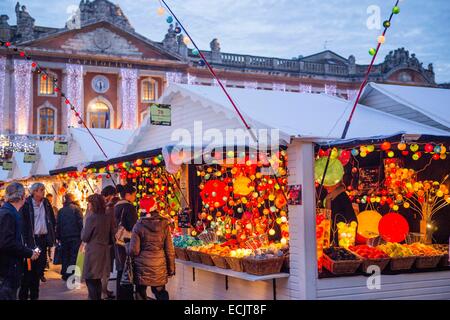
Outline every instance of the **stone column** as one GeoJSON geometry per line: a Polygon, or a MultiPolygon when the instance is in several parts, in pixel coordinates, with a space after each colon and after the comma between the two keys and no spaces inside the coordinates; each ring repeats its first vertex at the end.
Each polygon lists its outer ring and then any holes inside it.
{"type": "Polygon", "coordinates": [[[138,118],[138,93],[137,84],[138,74],[138,70],[122,68],[120,71],[120,91],[119,93],[121,109],[122,121],[123,122],[122,129],[129,130],[137,128],[138,118]]]}
{"type": "Polygon", "coordinates": [[[15,106],[14,113],[14,130],[16,134],[29,134],[31,128],[30,123],[30,119],[32,119],[32,106],[31,102],[32,96],[32,73],[31,62],[26,60],[16,60],[14,62],[14,79],[13,77],[14,85],[15,106]]]}

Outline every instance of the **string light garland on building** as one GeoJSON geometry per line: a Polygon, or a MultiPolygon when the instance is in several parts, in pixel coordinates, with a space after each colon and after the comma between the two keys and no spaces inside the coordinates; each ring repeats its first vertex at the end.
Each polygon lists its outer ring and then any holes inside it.
{"type": "Polygon", "coordinates": [[[14,92],[15,98],[15,113],[14,117],[15,131],[18,134],[29,134],[29,120],[31,116],[31,65],[30,61],[14,59],[14,76],[15,88],[14,92]]]}
{"type": "Polygon", "coordinates": [[[0,134],[0,158],[5,159],[10,158],[14,152],[26,152],[35,153],[37,146],[35,140],[31,137],[27,135],[10,135],[0,134]]]}
{"type": "Polygon", "coordinates": [[[122,93],[121,99],[122,105],[122,113],[123,129],[128,130],[134,129],[134,124],[136,123],[137,115],[137,110],[138,92],[137,88],[138,76],[138,71],[134,69],[130,69],[120,68],[120,74],[122,93]]]}
{"type": "MultiPolygon", "coordinates": [[[[74,102],[74,104],[79,105],[83,105],[83,66],[74,64],[66,64],[66,70],[67,74],[65,79],[67,91],[66,95],[67,99],[74,102]]],[[[67,123],[69,127],[79,127],[80,125],[76,117],[72,112],[67,112],[67,123]]],[[[80,116],[83,116],[83,113],[80,109],[80,116]]]]}
{"type": "Polygon", "coordinates": [[[0,112],[0,132],[1,134],[4,130],[5,113],[6,109],[5,104],[5,96],[6,90],[5,86],[6,76],[6,57],[2,56],[0,58],[0,110],[2,110],[2,112],[0,112]]]}

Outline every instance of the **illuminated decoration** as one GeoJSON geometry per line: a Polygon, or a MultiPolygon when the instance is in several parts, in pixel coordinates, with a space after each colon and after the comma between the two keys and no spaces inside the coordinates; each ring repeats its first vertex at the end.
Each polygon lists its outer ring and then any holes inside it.
{"type": "Polygon", "coordinates": [[[351,152],[348,150],[341,150],[340,149],[338,158],[340,162],[341,162],[343,166],[347,165],[350,160],[351,156],[351,152]]]}
{"type": "Polygon", "coordinates": [[[161,16],[165,14],[165,10],[164,7],[160,7],[157,9],[157,13],[160,17],[161,16]]]}
{"type": "MultiPolygon", "coordinates": [[[[330,159],[327,171],[325,176],[323,186],[333,186],[339,183],[342,179],[344,175],[344,169],[341,163],[338,159],[330,159]]],[[[315,163],[315,182],[321,183],[327,161],[327,157],[323,157],[316,160],[315,163]]]]}
{"type": "Polygon", "coordinates": [[[245,81],[244,84],[244,88],[247,89],[254,89],[254,90],[258,89],[258,82],[251,82],[245,81]]]}
{"type": "Polygon", "coordinates": [[[32,72],[31,62],[27,60],[19,60],[15,59],[14,62],[15,102],[15,114],[14,118],[15,128],[15,133],[20,134],[29,134],[29,120],[31,117],[31,88],[32,72]]]}
{"type": "Polygon", "coordinates": [[[397,213],[388,213],[382,217],[379,223],[378,227],[379,233],[384,240],[390,242],[401,242],[405,240],[407,235],[409,232],[409,226],[407,220],[401,215],[397,213]]]}
{"type": "Polygon", "coordinates": [[[5,83],[7,74],[6,71],[6,57],[2,56],[0,56],[0,111],[1,109],[0,116],[0,133],[4,132],[5,110],[6,112],[5,101],[5,89],[6,91],[5,83]]]}
{"type": "Polygon", "coordinates": [[[252,192],[254,188],[250,186],[252,180],[245,176],[241,176],[236,178],[233,184],[233,191],[236,196],[246,196],[252,192]]]}
{"type": "Polygon", "coordinates": [[[122,94],[121,98],[122,112],[122,120],[123,124],[122,128],[126,130],[134,129],[136,123],[137,117],[137,109],[138,93],[137,84],[138,74],[138,70],[134,69],[121,68],[120,71],[122,94]]]}
{"type": "Polygon", "coordinates": [[[353,221],[351,223],[347,224],[343,222],[341,222],[337,223],[339,248],[340,247],[348,248],[350,246],[356,245],[355,244],[356,236],[357,222],[353,221]]]}
{"type": "Polygon", "coordinates": [[[200,194],[202,199],[205,204],[212,208],[218,208],[224,206],[227,202],[229,195],[228,187],[223,181],[217,180],[209,180],[205,185],[203,189],[200,194]]]}
{"type": "Polygon", "coordinates": [[[357,237],[357,241],[360,243],[366,243],[368,239],[371,239],[379,236],[378,225],[382,217],[381,214],[376,211],[372,210],[368,210],[360,213],[357,217],[358,224],[357,237]]]}
{"type": "Polygon", "coordinates": [[[337,95],[337,86],[335,85],[331,85],[325,84],[325,89],[324,89],[325,94],[335,96],[337,95]]]}
{"type": "Polygon", "coordinates": [[[166,77],[167,81],[169,84],[174,83],[183,83],[183,74],[178,72],[166,72],[166,77]]]}
{"type": "Polygon", "coordinates": [[[300,93],[312,93],[312,85],[301,84],[300,83],[299,88],[300,93]]]}
{"type": "Polygon", "coordinates": [[[145,212],[150,213],[150,212],[155,210],[156,202],[154,198],[153,197],[145,196],[140,200],[139,205],[141,209],[145,210],[145,212]]]}
{"type": "Polygon", "coordinates": [[[286,91],[286,84],[282,83],[273,83],[272,88],[273,91],[282,91],[282,92],[286,91]]]}
{"type": "MultiPolygon", "coordinates": [[[[65,94],[67,100],[72,101],[73,105],[78,106],[84,105],[83,100],[83,66],[76,64],[66,64],[66,76],[64,80],[66,81],[67,92],[65,94]]],[[[78,120],[73,112],[68,108],[62,111],[67,115],[67,125],[70,127],[78,127],[82,126],[78,122],[78,120]]],[[[80,109],[78,112],[82,118],[83,117],[83,113],[80,109]]]]}
{"type": "Polygon", "coordinates": [[[197,77],[192,75],[188,73],[187,78],[187,84],[190,85],[195,85],[197,82],[197,77]]]}

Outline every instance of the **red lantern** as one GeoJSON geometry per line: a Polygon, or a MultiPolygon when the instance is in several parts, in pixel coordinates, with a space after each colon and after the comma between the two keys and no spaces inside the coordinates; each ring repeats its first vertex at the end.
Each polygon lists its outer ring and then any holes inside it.
{"type": "Polygon", "coordinates": [[[147,213],[153,211],[151,210],[155,207],[156,203],[155,199],[152,197],[147,196],[141,199],[139,204],[141,209],[144,209],[147,213]]]}
{"type": "Polygon", "coordinates": [[[439,160],[440,158],[440,154],[435,153],[435,155],[434,153],[432,157],[433,159],[434,160],[439,160]]]}
{"type": "Polygon", "coordinates": [[[391,143],[387,141],[386,141],[382,143],[381,148],[384,151],[386,151],[390,149],[391,147],[391,143]]]}
{"type": "Polygon", "coordinates": [[[401,215],[397,213],[389,213],[382,217],[379,223],[378,228],[379,233],[384,240],[390,242],[401,242],[405,240],[407,235],[409,232],[409,226],[407,220],[401,215]]]}
{"type": "Polygon", "coordinates": [[[229,195],[229,191],[227,185],[223,182],[219,180],[209,180],[205,185],[203,189],[200,194],[202,200],[212,208],[214,207],[216,208],[224,206],[227,202],[229,195]]]}
{"type": "Polygon", "coordinates": [[[403,152],[402,150],[402,155],[405,156],[407,156],[409,153],[409,151],[405,150],[403,152]]]}
{"type": "Polygon", "coordinates": [[[424,150],[425,148],[425,151],[429,153],[433,151],[434,149],[433,145],[431,144],[426,144],[424,150]]]}
{"type": "Polygon", "coordinates": [[[338,158],[342,164],[343,166],[347,165],[351,157],[351,152],[347,150],[342,150],[338,158]]]}

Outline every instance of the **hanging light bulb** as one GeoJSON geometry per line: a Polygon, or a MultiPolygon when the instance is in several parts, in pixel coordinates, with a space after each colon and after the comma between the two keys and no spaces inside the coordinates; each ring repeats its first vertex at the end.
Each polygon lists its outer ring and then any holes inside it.
{"type": "Polygon", "coordinates": [[[377,38],[378,43],[383,44],[385,43],[385,36],[381,35],[377,38]]]}
{"type": "Polygon", "coordinates": [[[164,15],[165,11],[164,7],[159,7],[157,10],[157,14],[160,16],[164,15]]]}
{"type": "Polygon", "coordinates": [[[183,41],[185,45],[189,45],[191,42],[190,38],[188,36],[184,36],[183,39],[183,41]]]}

